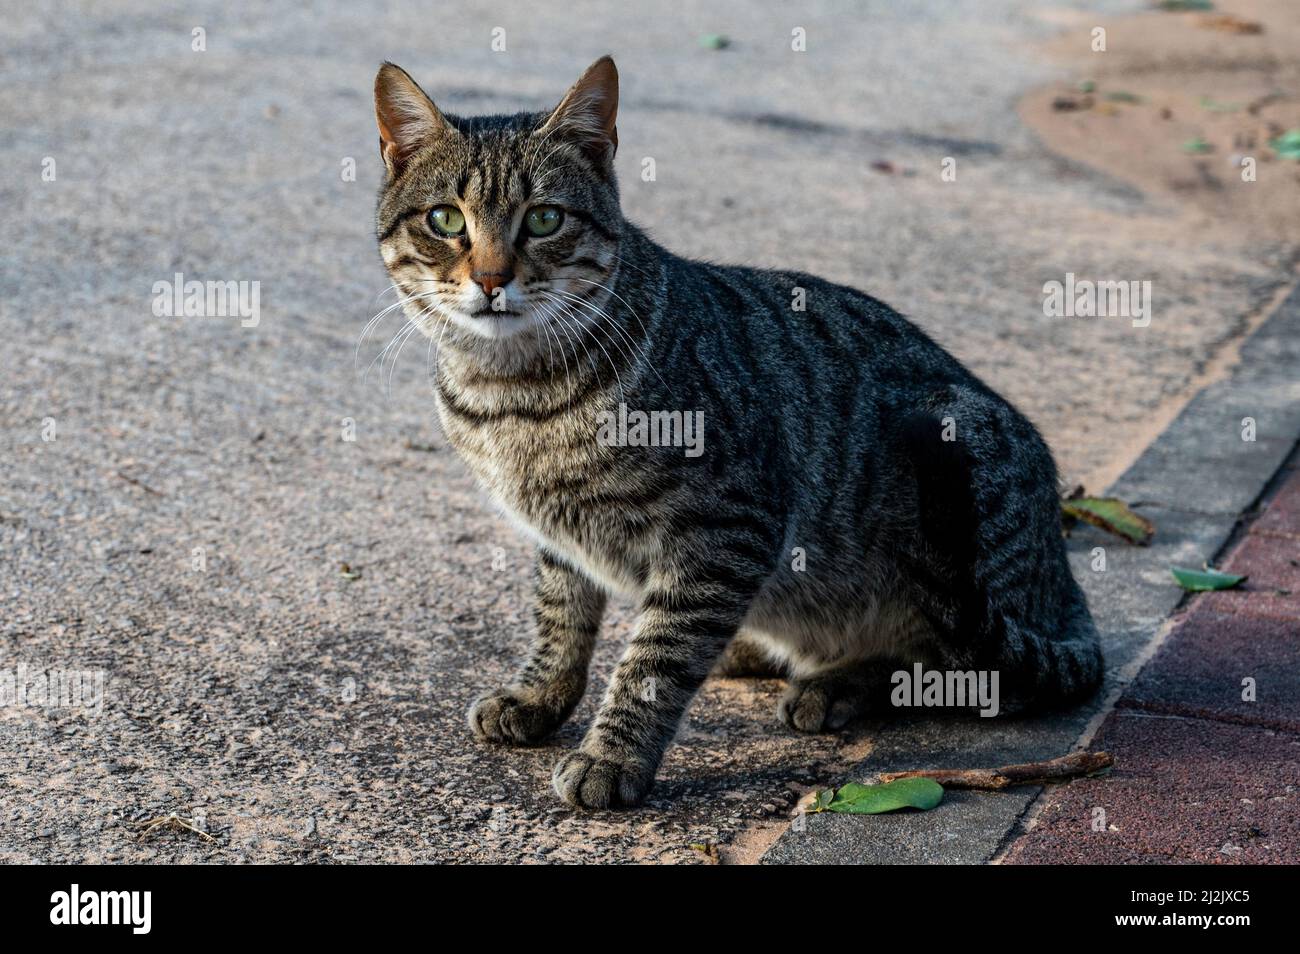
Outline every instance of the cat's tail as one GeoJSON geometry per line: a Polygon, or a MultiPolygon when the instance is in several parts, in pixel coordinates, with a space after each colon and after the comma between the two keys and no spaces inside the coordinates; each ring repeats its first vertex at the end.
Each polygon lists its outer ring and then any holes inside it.
{"type": "Polygon", "coordinates": [[[973,387],[951,386],[936,394],[928,406],[912,414],[903,427],[903,445],[915,473],[920,535],[934,562],[932,573],[941,597],[936,611],[930,614],[941,641],[941,653],[953,668],[998,670],[1004,711],[1052,708],[1088,698],[1102,682],[1105,673],[1099,638],[1084,596],[1070,570],[1062,536],[1056,469],[1051,454],[1032,424],[996,395],[973,387]]]}
{"type": "Polygon", "coordinates": [[[1080,591],[1077,602],[1069,602],[1055,626],[1040,628],[1025,624],[1010,614],[999,612],[987,621],[988,651],[981,657],[998,670],[1005,700],[1002,706],[1003,712],[1050,709],[1080,702],[1092,696],[1104,680],[1104,664],[1098,632],[1080,591]]]}

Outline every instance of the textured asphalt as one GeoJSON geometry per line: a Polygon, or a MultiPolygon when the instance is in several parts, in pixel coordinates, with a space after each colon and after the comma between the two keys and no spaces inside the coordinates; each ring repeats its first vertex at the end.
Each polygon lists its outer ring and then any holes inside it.
{"type": "MultiPolygon", "coordinates": [[[[692,844],[735,846],[779,823],[802,790],[853,769],[869,751],[911,744],[889,725],[805,740],[774,723],[778,683],[711,683],[693,708],[647,807],[629,814],[574,815],[550,794],[550,764],[580,737],[630,624],[630,607],[618,605],[596,660],[592,693],[554,743],[534,751],[483,750],[468,737],[462,713],[475,694],[505,682],[527,641],[527,548],[484,501],[439,433],[428,390],[425,346],[410,343],[393,368],[371,362],[398,327],[390,321],[359,344],[363,324],[388,301],[370,224],[379,168],[369,89],[380,60],[401,63],[451,112],[547,107],[595,56],[614,53],[623,77],[619,165],[627,212],[675,250],[721,260],[805,269],[864,288],[908,313],[1041,425],[1072,483],[1122,463],[1159,402],[1178,395],[1288,278],[1292,250],[1262,235],[1250,247],[1186,232],[1172,210],[1044,149],[1015,116],[1019,97],[1060,74],[1034,47],[1058,28],[1039,5],[1011,0],[947,3],[566,4],[562,14],[523,1],[445,9],[424,3],[219,4],[196,12],[120,2],[7,5],[0,47],[0,337],[0,669],[102,671],[107,695],[98,714],[28,705],[0,708],[0,861],[707,860],[692,844]],[[1041,285],[1068,273],[1151,280],[1161,296],[1153,326],[1044,318],[1041,285]],[[152,287],[180,272],[188,279],[260,282],[260,321],[155,316],[152,287]],[[204,818],[216,841],[165,829],[142,838],[137,822],[171,812],[204,818]],[[806,29],[808,52],[790,50],[792,28],[806,29]],[[701,34],[727,34],[726,49],[706,49],[701,34]],[[956,182],[939,179],[944,157],[957,159],[956,182]],[[506,52],[490,49],[496,26],[505,28],[506,52]],[[206,51],[190,49],[196,27],[206,30],[206,51]],[[644,158],[655,159],[655,181],[640,179],[644,158]]],[[[1058,9],[1137,10],[1137,0],[1058,9]]],[[[979,726],[936,729],[947,746],[979,726]]]]}

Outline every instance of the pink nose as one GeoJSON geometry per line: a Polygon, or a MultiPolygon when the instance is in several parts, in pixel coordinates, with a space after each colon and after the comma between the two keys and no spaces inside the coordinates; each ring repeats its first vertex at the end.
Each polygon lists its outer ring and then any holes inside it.
{"type": "Polygon", "coordinates": [[[490,273],[476,272],[471,276],[473,281],[480,285],[486,294],[491,296],[497,288],[507,285],[514,277],[513,272],[498,272],[490,273]]]}

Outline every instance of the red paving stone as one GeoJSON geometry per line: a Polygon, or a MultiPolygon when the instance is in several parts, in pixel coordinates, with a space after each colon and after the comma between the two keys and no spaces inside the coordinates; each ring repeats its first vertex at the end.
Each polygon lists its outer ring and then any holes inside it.
{"type": "Polygon", "coordinates": [[[1143,669],[1119,702],[1119,706],[1282,729],[1300,735],[1300,625],[1293,621],[1237,615],[1222,615],[1197,607],[1176,627],[1154,658],[1143,669]],[[1254,679],[1254,701],[1245,701],[1243,679],[1254,679]]]}
{"type": "Polygon", "coordinates": [[[1300,481],[1290,476],[1252,528],[1259,533],[1285,534],[1300,537],[1300,481]]]}
{"type": "Polygon", "coordinates": [[[1224,614],[1239,613],[1246,615],[1282,618],[1293,622],[1300,621],[1300,538],[1264,533],[1253,529],[1218,567],[1223,570],[1248,576],[1248,580],[1238,589],[1207,593],[1196,597],[1196,607],[1224,614]]]}
{"type": "Polygon", "coordinates": [[[1032,830],[1013,842],[1004,859],[1009,864],[1062,863],[1300,863],[1300,471],[1291,468],[1279,492],[1220,568],[1250,576],[1244,589],[1194,596],[1187,612],[1102,725],[1091,748],[1109,750],[1116,758],[1116,769],[1105,778],[1079,780],[1048,793],[1032,830]],[[1241,700],[1244,677],[1255,679],[1256,702],[1241,700]],[[1093,831],[1095,808],[1106,810],[1106,829],[1093,831]]]}
{"type": "Polygon", "coordinates": [[[1013,864],[1056,863],[1293,863],[1300,858],[1300,736],[1197,719],[1152,715],[1128,710],[1111,714],[1093,746],[1115,754],[1117,765],[1109,776],[1072,782],[1050,796],[1033,829],[1015,842],[1003,863],[1013,864]],[[1093,831],[1094,809],[1105,810],[1105,831],[1093,831]]]}

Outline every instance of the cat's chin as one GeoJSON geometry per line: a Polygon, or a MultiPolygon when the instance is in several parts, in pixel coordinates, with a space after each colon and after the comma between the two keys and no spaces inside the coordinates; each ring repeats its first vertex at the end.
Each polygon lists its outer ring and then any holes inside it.
{"type": "Polygon", "coordinates": [[[505,341],[535,329],[540,325],[541,319],[533,313],[476,315],[463,313],[452,313],[452,320],[461,329],[476,337],[490,341],[505,341]]]}
{"type": "Polygon", "coordinates": [[[448,334],[433,331],[441,349],[458,355],[460,359],[497,374],[512,374],[534,365],[546,351],[542,343],[547,340],[543,317],[525,312],[519,315],[496,315],[489,317],[460,313],[449,313],[451,328],[448,334]]]}

